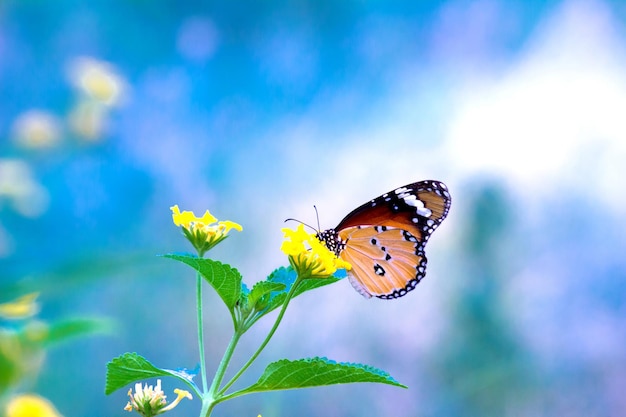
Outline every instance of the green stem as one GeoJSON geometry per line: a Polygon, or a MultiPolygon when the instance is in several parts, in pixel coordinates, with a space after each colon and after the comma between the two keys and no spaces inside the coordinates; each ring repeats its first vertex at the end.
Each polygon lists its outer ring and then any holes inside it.
{"type": "MultiPolygon", "coordinates": [[[[267,345],[275,332],[283,317],[287,307],[295,291],[295,290],[302,280],[298,276],[294,283],[293,283],[273,326],[263,342],[257,350],[252,356],[233,377],[218,393],[218,397],[221,397],[226,391],[248,368],[256,359],[267,345]]],[[[221,402],[225,398],[218,398],[216,403],[221,402]]]]}
{"type": "Polygon", "coordinates": [[[223,357],[217,370],[210,389],[209,390],[209,396],[213,399],[215,399],[220,386],[225,374],[226,370],[233,355],[236,346],[242,334],[238,329],[236,329],[225,352],[223,357]]]}
{"type": "Polygon", "coordinates": [[[203,407],[201,411],[200,417],[208,417],[211,415],[212,411],[216,404],[215,402],[208,402],[204,403],[203,401],[203,407]],[[201,413],[205,412],[204,413],[204,414],[201,413]],[[206,408],[205,406],[206,403],[206,408]]]}
{"type": "Polygon", "coordinates": [[[202,387],[203,393],[207,392],[206,363],[204,346],[203,325],[203,318],[202,295],[202,279],[201,275],[198,271],[196,274],[197,280],[197,286],[196,290],[197,300],[197,314],[198,336],[198,340],[200,360],[200,370],[202,382],[202,387]]]}
{"type": "Polygon", "coordinates": [[[205,398],[202,399],[202,406],[199,417],[206,417],[210,416],[210,414],[214,406],[214,403],[213,403],[205,397],[205,398]]]}
{"type": "Polygon", "coordinates": [[[205,395],[203,401],[203,405],[200,416],[207,417],[211,414],[212,410],[219,401],[215,401],[219,398],[218,390],[234,352],[237,344],[242,334],[237,328],[235,331],[231,339],[213,379],[210,389],[205,395]]]}

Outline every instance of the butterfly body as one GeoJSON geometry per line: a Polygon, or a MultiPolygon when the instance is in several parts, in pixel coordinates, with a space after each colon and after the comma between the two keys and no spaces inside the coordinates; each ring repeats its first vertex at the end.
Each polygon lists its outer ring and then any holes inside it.
{"type": "Polygon", "coordinates": [[[426,266],[425,245],[432,233],[447,216],[450,207],[451,197],[444,183],[428,180],[406,185],[384,194],[364,204],[351,212],[334,228],[319,232],[316,236],[336,255],[353,266],[348,273],[349,280],[355,289],[367,298],[374,296],[385,299],[389,299],[401,297],[413,289],[425,275],[426,266]]]}

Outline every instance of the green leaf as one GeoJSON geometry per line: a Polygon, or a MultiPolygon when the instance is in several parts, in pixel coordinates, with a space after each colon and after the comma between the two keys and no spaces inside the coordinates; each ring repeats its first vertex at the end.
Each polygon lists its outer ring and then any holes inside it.
{"type": "MultiPolygon", "coordinates": [[[[258,301],[264,298],[267,298],[267,302],[269,302],[271,293],[282,292],[286,288],[285,284],[281,283],[272,282],[266,281],[260,281],[255,284],[252,289],[248,295],[248,303],[251,308],[257,305],[258,301]]],[[[267,306],[259,306],[261,310],[267,306]]]]}
{"type": "Polygon", "coordinates": [[[113,329],[113,324],[108,320],[100,318],[74,318],[72,319],[66,319],[57,321],[50,324],[47,335],[44,341],[45,344],[49,344],[61,342],[73,338],[82,337],[95,334],[110,333],[113,329]]]}
{"type": "MultiPolygon", "coordinates": [[[[264,313],[268,313],[282,305],[286,296],[297,277],[296,273],[290,265],[289,267],[281,267],[273,271],[267,279],[268,282],[281,283],[285,285],[284,290],[273,294],[270,298],[268,306],[264,313]]],[[[317,279],[310,279],[302,281],[296,289],[292,298],[294,298],[308,291],[324,286],[338,282],[340,279],[333,277],[317,279]]]]}
{"type": "Polygon", "coordinates": [[[342,363],[323,358],[316,357],[292,361],[285,359],[269,364],[262,375],[256,383],[237,394],[267,391],[293,389],[338,384],[363,382],[382,383],[405,388],[406,386],[398,382],[387,373],[379,369],[366,365],[351,363],[342,363]]]}
{"type": "Polygon", "coordinates": [[[131,383],[141,380],[163,376],[172,376],[184,382],[189,386],[197,393],[200,392],[192,380],[194,374],[186,372],[186,370],[176,371],[158,368],[137,353],[125,353],[107,363],[107,367],[105,389],[105,394],[109,395],[115,391],[131,383]]]}
{"type": "Polygon", "coordinates": [[[0,398],[13,387],[19,386],[20,381],[23,380],[24,374],[28,372],[28,366],[23,366],[41,359],[42,352],[40,349],[27,347],[27,349],[23,349],[23,343],[20,339],[20,335],[14,330],[5,327],[0,330],[0,398]]]}
{"type": "Polygon", "coordinates": [[[284,299],[284,292],[285,285],[281,283],[277,283],[266,281],[260,281],[255,284],[251,291],[246,290],[245,283],[242,287],[242,293],[237,308],[241,313],[237,315],[239,318],[239,324],[244,332],[251,327],[255,322],[269,312],[268,308],[277,294],[282,294],[284,299]]]}
{"type": "Polygon", "coordinates": [[[166,254],[164,257],[176,260],[184,263],[197,270],[214,289],[227,306],[229,310],[233,310],[240,296],[242,285],[242,276],[237,270],[229,265],[213,260],[190,255],[174,254],[166,254]]]}
{"type": "Polygon", "coordinates": [[[313,279],[304,280],[296,289],[294,294],[294,298],[308,291],[338,282],[341,280],[332,276],[327,278],[313,279]]]}

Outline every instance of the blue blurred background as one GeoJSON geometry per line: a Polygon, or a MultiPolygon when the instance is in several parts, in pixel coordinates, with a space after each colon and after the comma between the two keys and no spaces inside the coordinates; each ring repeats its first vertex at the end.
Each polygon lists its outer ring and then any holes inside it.
{"type": "MultiPolygon", "coordinates": [[[[104,397],[105,362],[126,351],[138,351],[160,367],[194,367],[197,361],[193,272],[156,254],[191,249],[171,222],[170,205],[239,222],[245,227],[212,252],[212,257],[235,265],[250,285],[287,261],[279,250],[283,220],[291,216],[314,225],[316,203],[323,229],[333,226],[354,207],[395,187],[426,178],[445,181],[454,196],[450,215],[428,244],[429,274],[414,292],[396,301],[364,300],[345,281],[304,295],[291,305],[281,328],[246,379],[251,383],[269,361],[315,356],[370,364],[386,370],[410,389],[363,384],[247,396],[217,406],[215,416],[553,416],[621,416],[626,412],[626,260],[623,253],[626,242],[626,3],[597,0],[535,1],[331,1],[255,2],[4,0],[0,5],[0,281],[41,292],[42,318],[107,316],[118,324],[113,333],[67,343],[51,350],[33,390],[52,400],[64,416],[123,416],[127,398],[124,390],[104,397]]],[[[206,322],[208,365],[214,370],[230,335],[228,314],[216,297],[207,293],[206,322]]],[[[254,350],[273,321],[269,317],[246,336],[235,362],[254,350]]],[[[171,411],[171,416],[198,415],[198,400],[171,411]]],[[[177,386],[170,380],[163,380],[166,394],[177,386]]]]}

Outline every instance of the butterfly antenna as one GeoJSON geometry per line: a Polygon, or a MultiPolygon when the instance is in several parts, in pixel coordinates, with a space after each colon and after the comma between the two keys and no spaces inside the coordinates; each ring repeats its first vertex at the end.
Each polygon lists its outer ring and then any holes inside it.
{"type": "Polygon", "coordinates": [[[289,218],[285,220],[285,222],[292,221],[299,222],[297,223],[303,224],[303,225],[308,227],[316,232],[318,232],[318,230],[308,224],[297,219],[291,218],[289,218]]]}
{"type": "Polygon", "coordinates": [[[320,224],[319,215],[316,205],[314,205],[314,209],[316,213],[317,222],[318,228],[317,230],[318,232],[321,231],[321,228],[320,224]]]}

